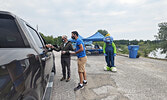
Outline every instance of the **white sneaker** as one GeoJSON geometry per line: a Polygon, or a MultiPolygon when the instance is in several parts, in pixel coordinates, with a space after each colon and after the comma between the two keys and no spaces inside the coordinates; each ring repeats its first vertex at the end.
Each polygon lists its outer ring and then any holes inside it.
{"type": "Polygon", "coordinates": [[[110,67],[106,66],[105,68],[104,66],[104,71],[110,71],[111,70],[110,67]]]}
{"type": "Polygon", "coordinates": [[[107,67],[104,67],[104,71],[107,71],[107,67]]]}
{"type": "Polygon", "coordinates": [[[111,67],[111,71],[113,72],[117,72],[117,68],[115,67],[111,67]]]}

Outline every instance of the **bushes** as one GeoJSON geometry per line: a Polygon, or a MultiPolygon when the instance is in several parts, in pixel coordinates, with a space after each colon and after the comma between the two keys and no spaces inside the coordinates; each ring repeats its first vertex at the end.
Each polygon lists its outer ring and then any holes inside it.
{"type": "Polygon", "coordinates": [[[120,53],[125,54],[129,54],[128,47],[129,46],[123,45],[118,45],[117,48],[117,52],[120,53]]]}
{"type": "MultiPolygon", "coordinates": [[[[140,46],[138,51],[138,55],[141,56],[148,57],[148,55],[149,53],[157,48],[161,48],[160,47],[161,42],[149,41],[140,41],[140,43],[139,41],[137,45],[139,45],[140,46]]],[[[118,53],[127,54],[129,54],[128,45],[116,44],[118,53]]]]}

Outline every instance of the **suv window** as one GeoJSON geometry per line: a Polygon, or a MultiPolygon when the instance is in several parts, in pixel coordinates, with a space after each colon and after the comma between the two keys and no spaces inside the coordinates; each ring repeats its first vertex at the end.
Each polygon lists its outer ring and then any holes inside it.
{"type": "Polygon", "coordinates": [[[43,48],[43,46],[39,36],[38,37],[38,33],[32,28],[28,25],[27,26],[28,28],[31,33],[31,34],[36,42],[39,48],[43,48]]]}
{"type": "Polygon", "coordinates": [[[1,15],[0,16],[0,48],[24,48],[26,47],[20,33],[15,21],[14,22],[14,18],[10,17],[9,16],[5,18],[5,16],[1,15]]]}

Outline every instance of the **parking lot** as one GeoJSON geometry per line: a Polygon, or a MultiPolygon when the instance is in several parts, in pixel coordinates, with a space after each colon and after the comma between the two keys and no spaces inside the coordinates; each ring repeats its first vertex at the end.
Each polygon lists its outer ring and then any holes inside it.
{"type": "Polygon", "coordinates": [[[60,81],[61,77],[62,77],[61,70],[60,57],[60,53],[55,52],[56,60],[56,66],[57,72],[54,78],[54,83],[52,91],[52,100],[166,100],[167,98],[167,72],[166,74],[167,68],[167,62],[165,61],[151,59],[145,58],[140,57],[139,59],[131,59],[127,57],[121,56],[116,56],[116,64],[118,71],[117,73],[113,73],[108,71],[103,71],[103,67],[106,66],[104,56],[100,55],[88,56],[88,60],[86,66],[88,84],[84,89],[74,92],[73,90],[79,81],[77,70],[77,60],[76,56],[72,56],[71,61],[71,80],[70,82],[60,81]]]}

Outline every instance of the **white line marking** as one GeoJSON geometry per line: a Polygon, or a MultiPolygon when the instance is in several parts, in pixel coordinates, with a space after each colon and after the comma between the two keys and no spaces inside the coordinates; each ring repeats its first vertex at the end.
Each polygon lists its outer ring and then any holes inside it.
{"type": "Polygon", "coordinates": [[[49,82],[47,85],[47,89],[49,87],[51,87],[53,86],[53,82],[49,82]]]}

